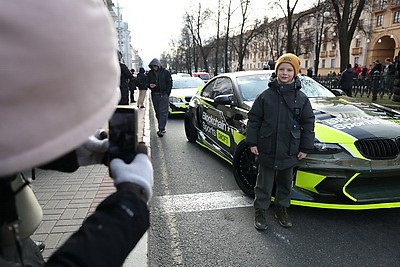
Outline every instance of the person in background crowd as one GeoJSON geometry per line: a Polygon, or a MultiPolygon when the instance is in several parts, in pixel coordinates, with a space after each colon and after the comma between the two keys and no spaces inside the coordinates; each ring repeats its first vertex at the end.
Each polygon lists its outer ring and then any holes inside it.
{"type": "Polygon", "coordinates": [[[348,64],[346,70],[343,71],[340,76],[339,85],[341,89],[345,92],[347,96],[352,97],[352,93],[353,79],[358,76],[357,75],[356,71],[352,68],[351,64],[348,64]]]}
{"type": "Polygon", "coordinates": [[[356,73],[356,77],[357,77],[361,74],[362,70],[362,69],[356,62],[353,68],[356,73]]]}
{"type": "Polygon", "coordinates": [[[113,113],[120,98],[119,83],[120,70],[116,53],[116,38],[112,18],[101,0],[60,1],[30,1],[14,0],[3,2],[0,11],[2,26],[0,30],[1,41],[0,52],[0,78],[2,85],[0,92],[0,121],[5,127],[0,127],[0,266],[122,266],[127,256],[149,227],[149,213],[147,202],[152,198],[153,169],[144,144],[139,144],[135,158],[130,164],[118,159],[110,160],[110,172],[117,190],[100,204],[92,215],[88,217],[78,231],[74,234],[45,262],[36,244],[29,238],[40,224],[42,212],[39,204],[22,172],[37,166],[71,173],[79,167],[104,162],[109,144],[102,131],[97,130],[99,126],[104,125],[113,113]]]}
{"type": "Polygon", "coordinates": [[[380,86],[380,79],[382,71],[382,64],[381,64],[379,59],[377,59],[373,62],[373,66],[369,74],[370,77],[372,81],[373,90],[372,91],[372,101],[376,101],[377,100],[377,96],[380,86]]]}
{"type": "Polygon", "coordinates": [[[361,76],[364,80],[367,76],[368,74],[368,68],[364,65],[362,69],[361,76]]]}
{"type": "Polygon", "coordinates": [[[130,103],[136,103],[136,101],[134,99],[134,90],[136,90],[136,88],[137,84],[136,86],[135,69],[133,68],[131,68],[130,71],[132,73],[133,79],[129,79],[129,83],[128,83],[130,95],[130,103]]]}
{"type": "Polygon", "coordinates": [[[307,76],[312,78],[313,76],[313,68],[311,67],[310,66],[307,70],[307,76]]]}
{"type": "Polygon", "coordinates": [[[276,77],[269,84],[267,89],[257,96],[248,115],[248,123],[246,141],[252,153],[256,155],[259,169],[255,188],[254,187],[255,197],[254,204],[255,212],[254,225],[257,230],[266,230],[267,223],[265,214],[271,203],[272,191],[275,181],[276,187],[275,201],[276,207],[275,216],[282,227],[292,227],[292,223],[287,213],[287,209],[290,205],[290,197],[292,189],[292,181],[295,173],[294,169],[298,164],[298,162],[307,156],[307,152],[313,148],[314,142],[314,125],[315,117],[308,97],[300,90],[301,83],[297,76],[300,68],[300,60],[295,54],[283,54],[277,61],[275,69],[276,77]]]}
{"type": "Polygon", "coordinates": [[[386,58],[385,61],[386,64],[385,65],[382,72],[382,78],[381,89],[385,91],[392,92],[393,83],[395,71],[395,66],[390,58],[386,58]]]}
{"type": "Polygon", "coordinates": [[[162,138],[166,132],[166,126],[168,117],[169,97],[172,87],[172,79],[171,75],[169,71],[162,67],[160,61],[155,57],[149,64],[150,71],[149,69],[148,76],[149,83],[148,87],[152,90],[151,91],[152,100],[158,124],[158,128],[157,135],[162,138]]]}
{"type": "Polygon", "coordinates": [[[131,72],[128,68],[123,62],[123,58],[122,54],[119,50],[118,52],[118,56],[120,67],[120,84],[121,98],[119,103],[117,104],[122,105],[129,105],[129,93],[130,89],[129,86],[129,82],[130,80],[134,80],[134,77],[131,72]]]}
{"type": "Polygon", "coordinates": [[[145,75],[145,70],[142,66],[139,70],[136,81],[137,81],[137,86],[139,90],[139,94],[137,106],[140,108],[145,108],[144,104],[144,100],[147,92],[148,80],[148,78],[146,74],[145,75]]]}

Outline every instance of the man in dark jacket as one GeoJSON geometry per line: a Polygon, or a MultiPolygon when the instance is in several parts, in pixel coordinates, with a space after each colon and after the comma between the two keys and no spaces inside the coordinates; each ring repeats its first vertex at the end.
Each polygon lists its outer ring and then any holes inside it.
{"type": "Polygon", "coordinates": [[[373,66],[374,65],[369,74],[372,80],[372,84],[373,88],[372,93],[372,101],[376,101],[377,100],[377,96],[380,86],[380,79],[382,71],[382,64],[381,64],[379,59],[377,59],[373,62],[373,66]]]}
{"type": "Polygon", "coordinates": [[[256,155],[259,168],[255,189],[255,198],[254,202],[255,214],[254,226],[258,230],[265,230],[267,226],[265,214],[270,205],[274,181],[276,185],[276,192],[275,196],[276,210],[275,216],[283,227],[291,227],[292,224],[286,210],[290,205],[290,196],[292,188],[292,182],[294,175],[294,167],[298,165],[299,160],[303,159],[308,151],[313,148],[314,138],[314,123],[315,119],[311,105],[306,95],[300,91],[301,85],[297,77],[300,66],[300,60],[293,54],[284,54],[277,60],[275,70],[277,77],[269,83],[269,88],[257,96],[251,109],[248,114],[248,126],[246,136],[246,140],[250,147],[251,152],[256,155]]]}
{"type": "Polygon", "coordinates": [[[120,73],[121,71],[120,78],[120,84],[121,98],[119,104],[120,105],[129,105],[129,92],[130,90],[129,86],[129,82],[130,80],[134,80],[134,76],[133,75],[129,69],[122,61],[122,54],[119,50],[118,52],[118,56],[120,67],[120,73]]]}
{"type": "Polygon", "coordinates": [[[169,96],[171,92],[172,84],[172,79],[171,75],[169,71],[162,67],[160,62],[156,57],[149,63],[150,70],[148,73],[149,88],[151,89],[152,100],[158,123],[158,128],[157,135],[162,138],[165,133],[165,129],[168,117],[169,96]]]}
{"type": "Polygon", "coordinates": [[[352,92],[353,80],[357,75],[356,71],[352,68],[351,64],[348,64],[346,70],[344,70],[341,74],[339,82],[339,84],[341,88],[346,94],[347,96],[352,97],[352,92]]]}

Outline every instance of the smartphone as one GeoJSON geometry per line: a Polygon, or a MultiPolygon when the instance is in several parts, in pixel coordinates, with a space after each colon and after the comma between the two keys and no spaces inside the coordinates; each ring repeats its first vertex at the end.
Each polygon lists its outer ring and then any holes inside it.
{"type": "Polygon", "coordinates": [[[115,112],[109,121],[109,159],[110,161],[115,158],[120,158],[126,163],[130,163],[134,158],[136,154],[136,148],[138,140],[138,115],[136,107],[126,106],[118,106],[115,112]]]}

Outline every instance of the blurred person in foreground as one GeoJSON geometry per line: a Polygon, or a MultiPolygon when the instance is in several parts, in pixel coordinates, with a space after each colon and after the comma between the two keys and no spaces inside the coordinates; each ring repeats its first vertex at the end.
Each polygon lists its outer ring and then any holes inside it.
{"type": "Polygon", "coordinates": [[[37,167],[72,173],[81,166],[104,163],[109,144],[102,131],[97,129],[106,123],[113,113],[120,98],[118,86],[120,72],[116,52],[116,40],[111,18],[102,0],[66,1],[40,1],[16,0],[4,2],[0,11],[0,17],[2,21],[0,55],[2,89],[0,91],[0,120],[2,124],[0,131],[0,266],[121,266],[127,256],[149,227],[149,214],[147,203],[152,196],[153,170],[144,143],[138,146],[136,158],[128,165],[118,158],[110,161],[110,173],[118,190],[102,202],[76,233],[71,236],[45,263],[36,245],[29,237],[41,223],[42,211],[22,171],[37,167]]]}
{"type": "Polygon", "coordinates": [[[290,205],[293,178],[295,174],[295,168],[301,160],[307,156],[307,152],[313,148],[314,142],[314,125],[315,117],[308,97],[301,91],[301,82],[297,76],[300,68],[300,60],[296,55],[289,53],[283,55],[277,60],[275,69],[276,77],[267,85],[270,87],[257,96],[248,114],[248,124],[246,136],[246,141],[252,153],[256,155],[256,161],[258,165],[258,173],[256,182],[254,203],[255,213],[254,225],[257,230],[264,231],[267,227],[266,212],[270,205],[274,183],[276,184],[275,202],[276,208],[275,216],[281,226],[288,228],[293,226],[286,210],[290,205]]]}
{"type": "Polygon", "coordinates": [[[169,96],[171,92],[172,86],[172,78],[170,72],[163,67],[161,65],[160,61],[155,57],[149,64],[150,69],[148,73],[148,78],[149,86],[148,86],[151,90],[151,95],[154,108],[158,124],[158,128],[157,135],[162,138],[166,132],[166,126],[168,118],[169,96]]]}

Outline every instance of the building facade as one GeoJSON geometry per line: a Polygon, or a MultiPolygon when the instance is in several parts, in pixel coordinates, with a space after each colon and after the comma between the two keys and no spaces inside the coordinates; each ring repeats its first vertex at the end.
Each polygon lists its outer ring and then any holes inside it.
{"type": "MultiPolygon", "coordinates": [[[[367,67],[376,59],[380,59],[381,63],[387,58],[395,59],[400,50],[400,0],[370,0],[366,4],[358,22],[358,25],[351,42],[349,63],[367,67]]],[[[294,41],[302,40],[299,44],[295,44],[295,52],[299,57],[301,61],[302,73],[306,73],[309,68],[315,69],[318,65],[318,74],[324,76],[331,72],[341,73],[340,66],[340,56],[338,36],[336,26],[332,20],[332,14],[327,11],[307,10],[294,16],[303,16],[300,20],[298,29],[294,33],[294,41]]],[[[249,50],[244,62],[245,69],[260,69],[268,65],[269,60],[275,60],[285,52],[285,38],[286,28],[284,19],[279,19],[268,23],[266,35],[253,40],[249,46],[249,50]]]]}

